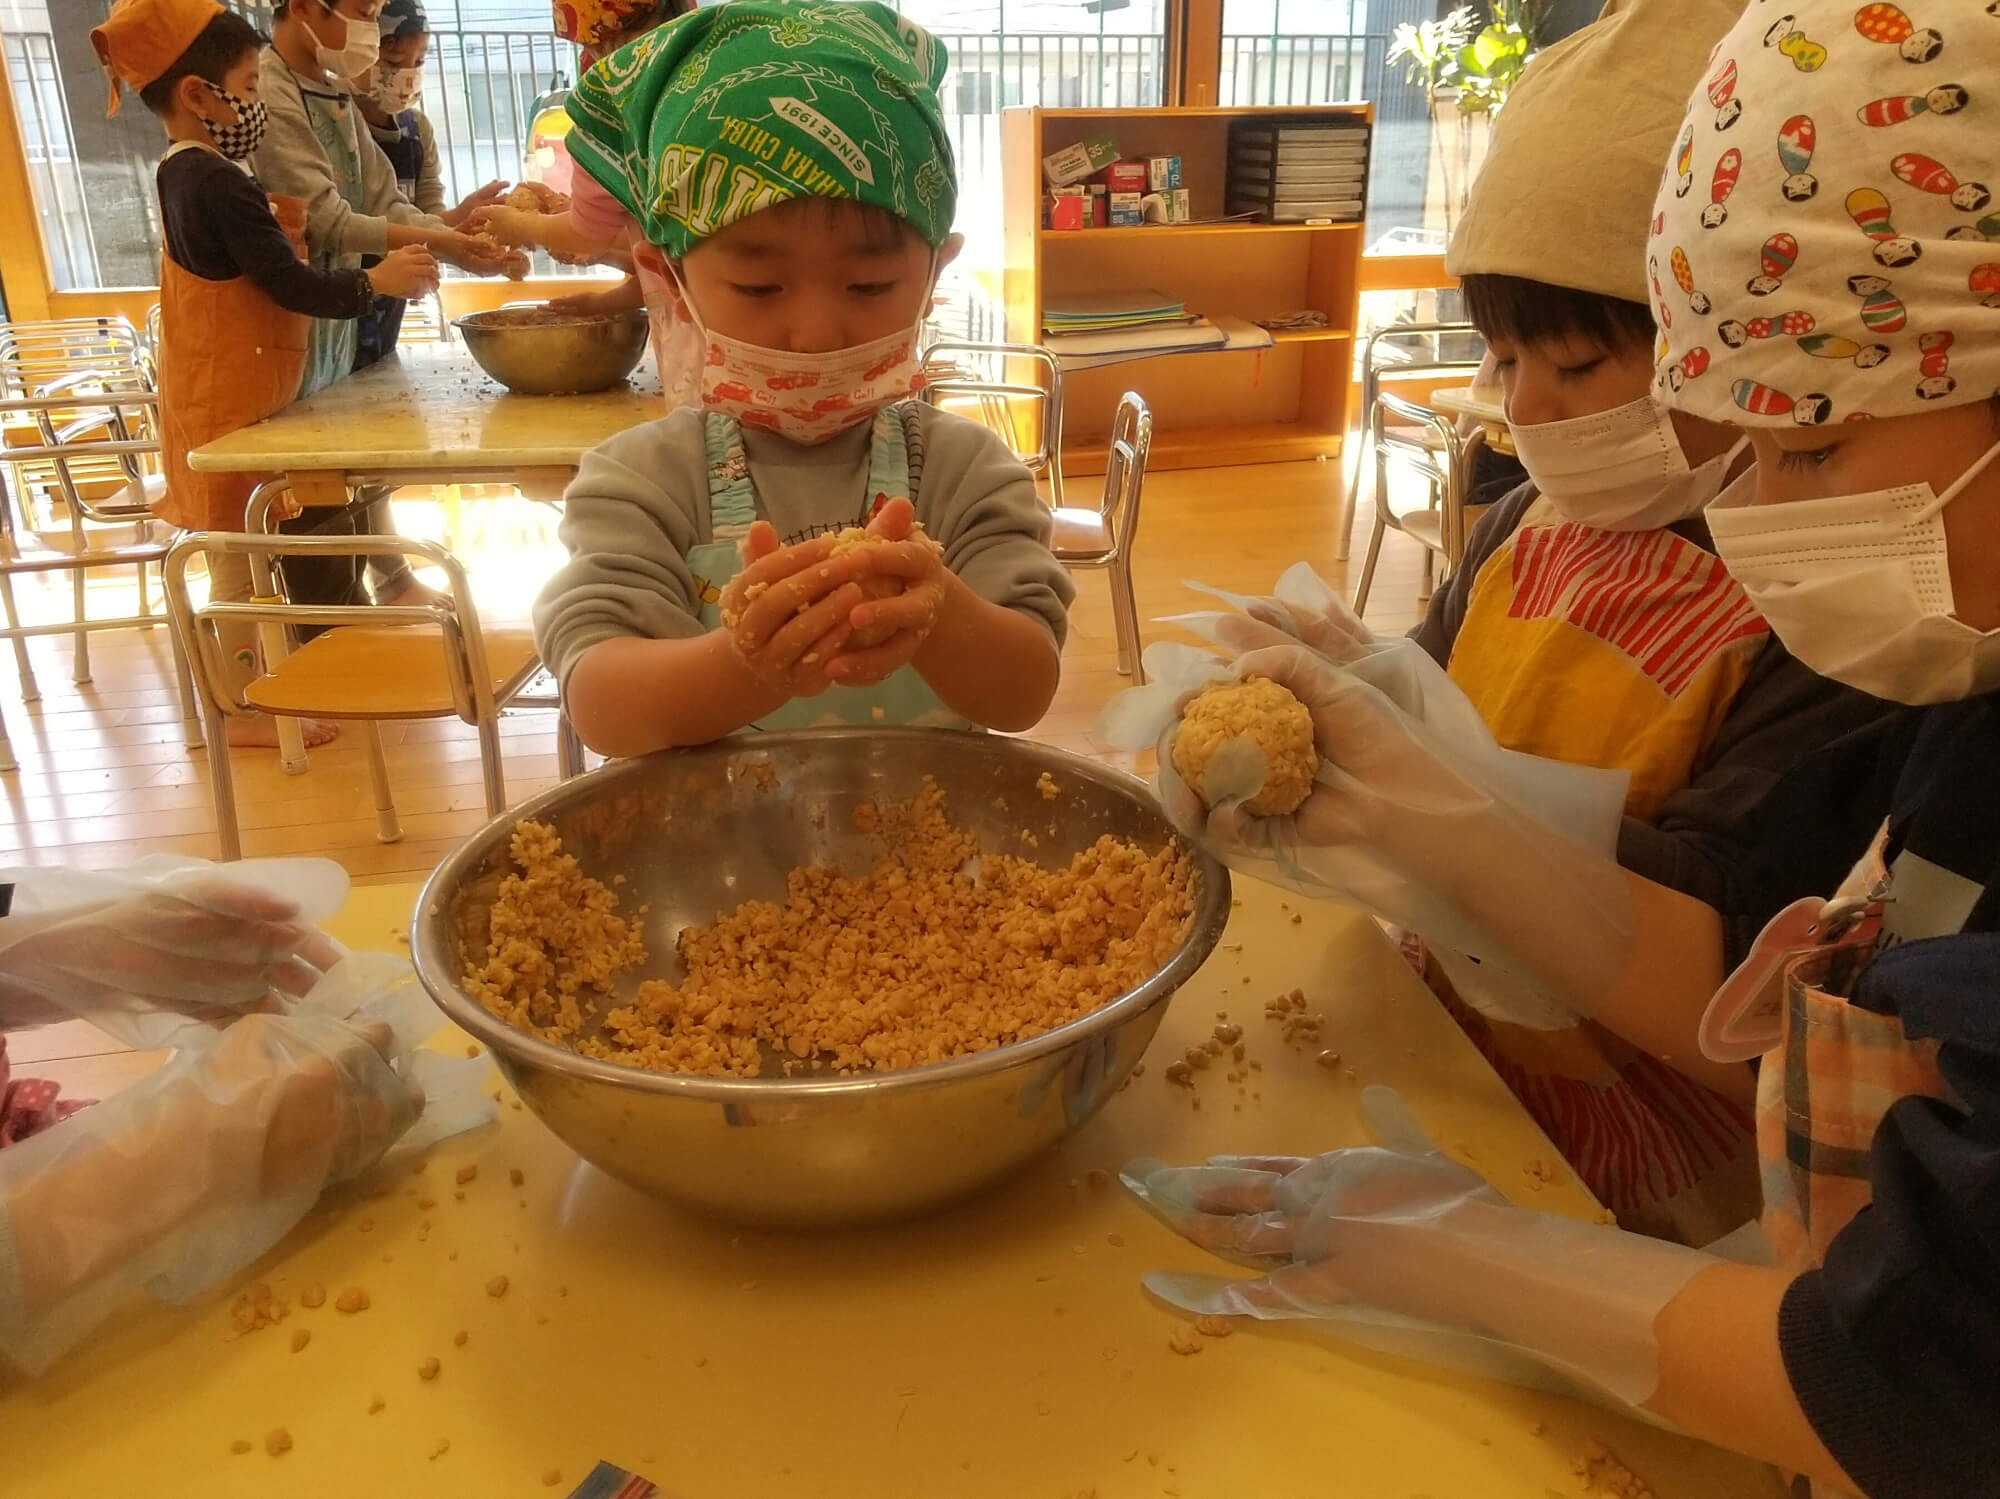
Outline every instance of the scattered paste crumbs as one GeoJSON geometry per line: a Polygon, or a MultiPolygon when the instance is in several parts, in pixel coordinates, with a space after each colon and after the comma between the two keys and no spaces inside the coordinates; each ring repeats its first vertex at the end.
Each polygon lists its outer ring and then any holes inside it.
{"type": "Polygon", "coordinates": [[[686,981],[645,980],[632,1004],[609,1010],[596,1034],[584,1034],[617,976],[645,962],[643,907],[621,916],[616,893],[584,872],[546,824],[518,823],[510,848],[519,872],[503,880],[491,910],[489,956],[463,978],[468,993],[509,1024],[590,1057],[653,1070],[711,1076],[758,1076],[768,1054],[786,1074],[904,1068],[965,1056],[1032,1038],[1090,1013],[1154,976],[1182,941],[1192,914],[1192,867],[1175,845],[1151,852],[1108,834],[1056,869],[1012,855],[978,856],[976,840],[947,821],[942,792],[929,779],[908,804],[857,806],[853,826],[881,838],[883,853],[870,873],[853,878],[819,866],[792,870],[784,904],[750,901],[677,939],[686,981]]]}

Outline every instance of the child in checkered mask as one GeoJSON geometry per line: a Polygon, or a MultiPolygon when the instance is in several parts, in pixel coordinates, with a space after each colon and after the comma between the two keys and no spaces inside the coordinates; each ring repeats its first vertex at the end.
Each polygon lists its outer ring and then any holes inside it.
{"type": "MultiPolygon", "coordinates": [[[[163,348],[159,355],[162,443],[168,490],[156,508],[163,518],[191,530],[241,531],[256,476],[195,472],[186,463],[189,451],[289,405],[300,390],[309,320],[360,318],[383,296],[423,296],[438,284],[437,264],[417,245],[392,253],[369,270],[319,269],[304,260],[304,206],[296,199],[268,197],[243,165],[262,138],[267,115],[259,94],[259,64],[266,40],[247,22],[210,0],[121,0],[91,39],[113,80],[112,109],[120,85],[133,88],[164,126],[171,143],[156,172],[164,239],[161,294],[163,348]]],[[[210,598],[246,600],[252,595],[248,558],[213,558],[210,598]]],[[[224,651],[245,679],[255,672],[254,630],[223,627],[224,651]]],[[[233,744],[275,745],[275,724],[266,716],[232,719],[229,732],[233,744]]],[[[308,746],[333,738],[331,726],[307,723],[308,746]]]]}

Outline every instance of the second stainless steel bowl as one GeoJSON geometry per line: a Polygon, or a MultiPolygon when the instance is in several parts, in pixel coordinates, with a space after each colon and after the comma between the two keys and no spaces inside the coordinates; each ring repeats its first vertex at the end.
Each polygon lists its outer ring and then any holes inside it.
{"type": "Polygon", "coordinates": [[[532,395],[585,394],[608,388],[631,374],[645,353],[649,325],[645,312],[634,310],[602,315],[563,315],[536,308],[505,308],[461,316],[453,321],[473,358],[487,374],[513,392],[532,395]]]}

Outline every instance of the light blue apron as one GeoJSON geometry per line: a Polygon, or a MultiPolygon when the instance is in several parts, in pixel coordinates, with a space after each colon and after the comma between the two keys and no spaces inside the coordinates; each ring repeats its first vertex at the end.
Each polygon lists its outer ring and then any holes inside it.
{"type": "MultiPolygon", "coordinates": [[[[690,548],[686,558],[700,598],[699,618],[708,629],[722,628],[720,601],[723,588],[743,569],[742,543],[758,514],[739,424],[732,417],[714,411],[703,413],[712,540],[690,548]]],[[[747,727],[746,731],[769,732],[838,725],[906,725],[964,729],[970,722],[949,709],[912,666],[904,666],[871,688],[830,687],[814,698],[795,698],[747,727]]],[[[910,445],[905,424],[908,402],[877,412],[872,427],[867,490],[858,514],[849,524],[861,526],[890,498],[913,498],[910,445]]]]}
{"type": "MultiPolygon", "coordinates": [[[[339,195],[354,213],[364,213],[361,160],[356,130],[357,111],[349,99],[331,97],[306,88],[293,77],[316,140],[326,158],[339,195]]],[[[352,373],[358,324],[352,319],[313,319],[309,333],[306,364],[298,398],[303,399],[352,373]]],[[[312,265],[322,269],[360,269],[361,255],[325,252],[312,255],[312,265]]]]}

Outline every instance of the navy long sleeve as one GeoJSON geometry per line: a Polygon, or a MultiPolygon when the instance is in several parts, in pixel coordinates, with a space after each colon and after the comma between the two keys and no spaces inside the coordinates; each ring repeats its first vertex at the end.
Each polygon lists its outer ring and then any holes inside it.
{"type": "Polygon", "coordinates": [[[356,318],[372,309],[375,294],[365,272],[351,269],[318,269],[301,260],[272,213],[267,195],[246,172],[210,150],[183,150],[165,159],[158,168],[157,182],[167,253],[181,269],[205,280],[219,281],[245,275],[278,306],[295,313],[326,319],[356,318]]]}

